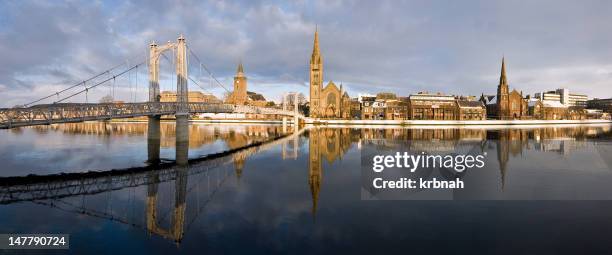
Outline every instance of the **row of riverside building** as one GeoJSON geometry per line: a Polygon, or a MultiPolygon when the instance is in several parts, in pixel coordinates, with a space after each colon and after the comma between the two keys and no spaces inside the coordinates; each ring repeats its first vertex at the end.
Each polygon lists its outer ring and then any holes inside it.
{"type": "MultiPolygon", "coordinates": [[[[506,73],[505,59],[502,58],[500,77],[496,95],[465,96],[449,95],[438,93],[421,92],[407,96],[399,96],[393,93],[385,92],[374,95],[368,94],[360,94],[356,97],[351,98],[341,84],[330,81],[324,86],[323,56],[319,47],[318,29],[316,30],[310,63],[309,78],[310,76],[309,101],[299,107],[308,110],[308,117],[326,119],[400,120],[475,120],[498,119],[540,119],[549,120],[572,119],[609,119],[612,112],[612,99],[596,99],[588,100],[588,95],[571,93],[568,89],[558,89],[525,96],[522,91],[510,90],[506,73]]],[[[247,80],[242,63],[239,63],[233,83],[233,90],[223,101],[208,93],[189,92],[189,102],[222,102],[239,105],[247,105],[272,107],[276,104],[265,99],[263,95],[247,90],[247,80]]],[[[161,92],[161,102],[176,102],[176,94],[171,92],[161,92]]],[[[215,115],[210,118],[278,118],[278,116],[269,116],[261,115],[224,117],[215,115]]]]}
{"type": "Polygon", "coordinates": [[[569,119],[573,120],[584,119],[609,119],[612,108],[612,99],[599,99],[589,100],[587,95],[570,93],[568,89],[559,89],[551,91],[537,93],[532,97],[514,89],[510,91],[506,74],[505,58],[502,58],[500,81],[495,95],[465,96],[446,95],[439,93],[421,92],[404,97],[391,93],[379,93],[375,95],[361,94],[355,98],[350,98],[340,83],[339,88],[331,81],[323,88],[323,59],[319,46],[318,31],[315,31],[314,45],[310,63],[310,87],[309,116],[315,118],[381,120],[473,120],[502,119],[506,120],[517,119],[535,119],[554,120],[569,119]]]}
{"type": "Polygon", "coordinates": [[[399,120],[482,120],[486,119],[486,108],[483,103],[473,98],[459,97],[440,94],[432,94],[424,92],[420,92],[406,97],[398,97],[394,94],[390,93],[380,93],[376,95],[359,95],[359,97],[351,101],[351,118],[355,119],[378,120],[376,119],[399,120]]]}

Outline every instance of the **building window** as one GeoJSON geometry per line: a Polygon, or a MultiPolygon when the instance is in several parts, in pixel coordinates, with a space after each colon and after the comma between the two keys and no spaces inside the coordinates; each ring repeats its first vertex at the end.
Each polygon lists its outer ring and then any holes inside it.
{"type": "Polygon", "coordinates": [[[330,106],[335,106],[336,104],[336,97],[332,94],[328,94],[327,99],[327,105],[330,106]]]}
{"type": "Polygon", "coordinates": [[[415,109],[414,112],[414,119],[421,120],[419,119],[424,119],[424,116],[423,109],[415,109]]]}

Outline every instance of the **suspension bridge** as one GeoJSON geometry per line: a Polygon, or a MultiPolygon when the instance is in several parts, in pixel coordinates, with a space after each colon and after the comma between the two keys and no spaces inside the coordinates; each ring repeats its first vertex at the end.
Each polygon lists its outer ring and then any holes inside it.
{"type": "Polygon", "coordinates": [[[189,102],[188,97],[189,84],[193,84],[205,91],[203,86],[197,81],[200,77],[189,76],[189,68],[194,59],[201,76],[204,69],[208,74],[211,86],[217,86],[230,93],[212,73],[195,53],[188,46],[185,39],[182,35],[174,42],[158,45],[154,42],[149,45],[149,56],[144,60],[130,66],[127,61],[88,78],[78,83],[28,103],[10,108],[0,108],[0,129],[5,129],[28,126],[108,120],[126,118],[149,117],[149,123],[154,126],[159,124],[160,115],[175,115],[178,122],[185,121],[191,114],[208,113],[239,113],[282,116],[285,124],[288,117],[293,117],[296,124],[305,117],[297,111],[297,103],[293,111],[287,109],[284,104],[283,109],[242,105],[229,104],[211,100],[206,100],[202,102],[189,102]],[[126,77],[130,81],[134,80],[136,84],[130,85],[132,102],[111,102],[89,103],[89,94],[98,90],[103,90],[106,85],[109,89],[109,95],[112,99],[118,89],[115,85],[117,80],[126,77]],[[160,102],[160,61],[162,57],[167,59],[173,63],[175,68],[176,92],[176,102],[160,102]],[[148,102],[136,102],[138,90],[138,69],[145,64],[148,66],[148,102]],[[171,61],[164,53],[170,51],[174,56],[171,61]]]}

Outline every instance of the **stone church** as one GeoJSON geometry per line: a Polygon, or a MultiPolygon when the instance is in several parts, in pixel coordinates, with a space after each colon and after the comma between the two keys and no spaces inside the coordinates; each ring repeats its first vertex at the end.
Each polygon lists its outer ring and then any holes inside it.
{"type": "Polygon", "coordinates": [[[233,87],[233,91],[229,94],[226,100],[226,103],[240,105],[251,105],[255,106],[264,107],[267,103],[265,97],[261,94],[250,91],[247,90],[247,78],[244,72],[244,68],[242,62],[240,62],[237,68],[236,74],[234,77],[233,87]]]}
{"type": "Polygon", "coordinates": [[[347,119],[350,117],[350,99],[347,93],[343,90],[342,83],[339,87],[331,80],[323,89],[323,63],[322,56],[319,49],[318,30],[316,30],[315,33],[313,50],[310,62],[310,117],[317,118],[324,118],[347,119]]]}
{"type": "Polygon", "coordinates": [[[508,120],[511,119],[520,119],[528,117],[528,101],[523,97],[522,92],[519,92],[514,89],[510,92],[506,75],[505,58],[502,58],[502,63],[500,79],[497,90],[497,96],[488,96],[482,95],[481,100],[487,105],[487,114],[489,118],[508,120]]]}
{"type": "Polygon", "coordinates": [[[232,92],[227,100],[228,103],[239,105],[246,105],[248,100],[247,95],[247,78],[244,74],[244,69],[241,61],[237,68],[236,74],[234,78],[234,88],[232,92]]]}

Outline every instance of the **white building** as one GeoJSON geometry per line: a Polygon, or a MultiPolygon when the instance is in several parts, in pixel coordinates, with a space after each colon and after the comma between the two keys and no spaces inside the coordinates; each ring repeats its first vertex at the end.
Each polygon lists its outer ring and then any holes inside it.
{"type": "Polygon", "coordinates": [[[558,89],[554,91],[543,92],[535,94],[535,97],[545,102],[558,102],[568,107],[573,106],[577,106],[586,107],[586,103],[588,99],[587,95],[581,94],[574,94],[569,92],[569,89],[563,88],[562,89],[558,89]]]}

